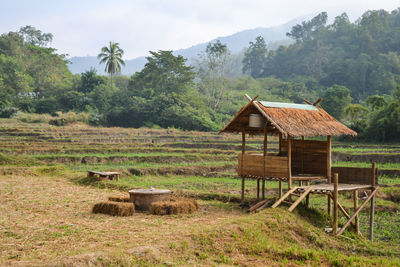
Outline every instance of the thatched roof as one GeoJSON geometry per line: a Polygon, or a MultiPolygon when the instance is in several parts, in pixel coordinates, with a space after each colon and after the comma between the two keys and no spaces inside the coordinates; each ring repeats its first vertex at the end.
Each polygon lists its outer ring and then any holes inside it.
{"type": "Polygon", "coordinates": [[[285,136],[289,135],[293,137],[308,136],[320,136],[357,135],[357,133],[344,125],[332,117],[322,108],[306,104],[295,104],[274,102],[256,101],[252,101],[239,110],[235,116],[220,132],[240,132],[244,131],[250,134],[264,134],[264,128],[255,128],[249,127],[249,114],[261,114],[265,119],[268,133],[277,134],[281,133],[285,136]]]}

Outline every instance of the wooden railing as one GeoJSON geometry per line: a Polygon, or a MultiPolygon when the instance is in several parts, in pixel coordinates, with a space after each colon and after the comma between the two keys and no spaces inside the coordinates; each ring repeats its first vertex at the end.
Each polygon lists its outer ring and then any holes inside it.
{"type": "Polygon", "coordinates": [[[239,175],[254,177],[261,177],[259,178],[267,177],[288,178],[288,157],[284,156],[272,156],[268,155],[264,157],[262,154],[249,154],[245,153],[242,158],[242,153],[239,153],[238,158],[239,163],[238,172],[239,175]]]}

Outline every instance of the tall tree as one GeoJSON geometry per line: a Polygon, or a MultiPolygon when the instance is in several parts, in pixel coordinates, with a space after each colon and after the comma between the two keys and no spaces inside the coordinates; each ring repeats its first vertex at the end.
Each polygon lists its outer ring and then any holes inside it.
{"type": "Polygon", "coordinates": [[[115,73],[119,73],[121,70],[121,65],[125,67],[125,63],[122,58],[124,51],[119,47],[119,43],[114,42],[110,41],[108,46],[109,47],[105,46],[101,49],[101,53],[96,57],[100,60],[100,64],[106,63],[105,72],[107,72],[110,76],[110,86],[112,89],[112,80],[113,76],[115,73]]]}
{"type": "Polygon", "coordinates": [[[223,100],[224,95],[226,91],[229,87],[231,82],[227,77],[227,68],[229,60],[230,52],[225,44],[221,43],[218,39],[216,42],[208,44],[204,53],[200,55],[201,59],[200,66],[198,73],[201,80],[200,84],[199,82],[200,91],[205,94],[207,100],[207,104],[213,111],[218,111],[223,100]]]}
{"type": "Polygon", "coordinates": [[[243,73],[249,73],[252,77],[256,78],[260,77],[263,71],[264,63],[266,61],[267,53],[267,47],[264,39],[262,36],[258,36],[255,41],[256,42],[250,42],[250,46],[249,47],[246,51],[242,62],[243,63],[243,67],[242,69],[243,73]]]}

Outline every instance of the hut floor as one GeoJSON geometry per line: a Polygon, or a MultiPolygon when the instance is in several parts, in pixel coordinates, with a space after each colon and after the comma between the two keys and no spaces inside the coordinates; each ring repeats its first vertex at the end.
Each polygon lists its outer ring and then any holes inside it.
{"type": "MultiPolygon", "coordinates": [[[[329,194],[333,192],[334,190],[334,184],[320,184],[316,185],[312,185],[312,189],[310,193],[329,194]]],[[[351,191],[364,189],[365,190],[374,188],[370,185],[354,184],[340,184],[339,182],[338,187],[338,191],[351,191]]],[[[309,187],[310,186],[301,186],[296,189],[295,193],[302,193],[306,191],[309,187]]]]}

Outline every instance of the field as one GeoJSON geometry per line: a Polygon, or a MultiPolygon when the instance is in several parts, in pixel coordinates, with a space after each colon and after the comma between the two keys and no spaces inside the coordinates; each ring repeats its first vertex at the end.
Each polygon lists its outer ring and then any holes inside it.
{"type": "MultiPolygon", "coordinates": [[[[323,210],[326,205],[326,197],[311,197],[309,210],[302,206],[290,214],[286,208],[267,209],[255,214],[249,214],[239,204],[241,180],[236,176],[237,154],[241,147],[240,136],[211,133],[182,131],[174,129],[145,129],[97,128],[79,124],[57,127],[42,123],[26,123],[13,119],[0,119],[0,265],[53,265],[57,266],[96,265],[162,265],[169,266],[194,265],[198,266],[229,265],[258,266],[263,265],[279,266],[284,265],[346,266],[357,265],[400,265],[400,144],[365,144],[333,141],[333,166],[370,166],[370,161],[376,161],[379,172],[380,191],[376,203],[376,243],[357,237],[350,231],[346,231],[344,237],[334,237],[324,232],[324,228],[330,226],[330,219],[323,210]],[[151,187],[172,189],[175,195],[196,198],[200,206],[199,211],[186,215],[156,216],[138,212],[133,217],[115,217],[90,213],[92,206],[112,195],[126,195],[128,190],[134,188],[147,188],[151,187]],[[119,182],[86,178],[86,170],[114,170],[122,173],[119,182]]],[[[246,204],[254,203],[256,186],[255,181],[246,181],[246,204]]],[[[247,145],[247,150],[261,150],[262,142],[261,138],[251,137],[247,145]]],[[[267,186],[267,198],[277,198],[277,182],[269,182],[267,186]]],[[[362,233],[367,237],[368,229],[368,208],[361,216],[362,233]]],[[[343,195],[340,200],[347,208],[351,207],[351,196],[343,195]]],[[[277,142],[274,138],[268,146],[277,151],[277,142]]]]}

